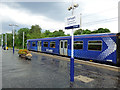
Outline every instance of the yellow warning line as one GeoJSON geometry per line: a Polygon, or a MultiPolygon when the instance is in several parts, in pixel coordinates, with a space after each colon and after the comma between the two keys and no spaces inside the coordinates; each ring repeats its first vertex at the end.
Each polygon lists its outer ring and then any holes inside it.
{"type": "MultiPolygon", "coordinates": [[[[120,67],[119,67],[108,65],[96,63],[94,62],[86,61],[75,59],[74,62],[76,63],[83,64],[95,67],[100,68],[107,69],[113,71],[120,72],[120,67]]],[[[41,55],[50,57],[55,58],[61,60],[71,61],[70,60],[70,58],[66,57],[59,56],[55,55],[52,55],[44,53],[38,52],[33,52],[31,53],[36,53],[41,55]]]]}

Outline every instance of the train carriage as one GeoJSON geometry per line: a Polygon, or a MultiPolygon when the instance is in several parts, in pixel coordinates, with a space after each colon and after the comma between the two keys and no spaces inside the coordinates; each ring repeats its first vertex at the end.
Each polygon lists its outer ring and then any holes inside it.
{"type": "MultiPolygon", "coordinates": [[[[120,63],[120,33],[114,34],[116,33],[109,33],[107,34],[96,34],[84,35],[74,36],[74,57],[78,58],[91,60],[105,62],[111,62],[115,64],[116,64],[120,63]]],[[[68,36],[64,37],[59,37],[49,38],[35,39],[31,39],[27,40],[27,49],[30,50],[43,52],[50,53],[54,54],[67,56],[71,56],[71,36],[68,36]]]]}

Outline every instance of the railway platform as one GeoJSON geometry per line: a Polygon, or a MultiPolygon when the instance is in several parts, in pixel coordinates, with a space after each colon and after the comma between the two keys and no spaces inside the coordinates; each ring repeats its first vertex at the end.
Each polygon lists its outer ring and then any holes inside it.
{"type": "Polygon", "coordinates": [[[30,60],[26,60],[23,58],[18,57],[17,50],[13,55],[12,50],[3,50],[2,53],[2,88],[120,88],[120,71],[118,67],[111,66],[107,66],[93,63],[91,62],[87,62],[79,60],[75,60],[75,79],[74,84],[73,82],[71,86],[70,79],[70,65],[69,58],[60,56],[53,55],[42,53],[36,52],[32,52],[32,56],[33,55],[31,62],[30,60]]]}

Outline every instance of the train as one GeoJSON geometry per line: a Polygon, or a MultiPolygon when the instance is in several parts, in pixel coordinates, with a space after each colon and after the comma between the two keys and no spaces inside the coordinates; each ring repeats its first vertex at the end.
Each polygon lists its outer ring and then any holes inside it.
{"type": "MultiPolygon", "coordinates": [[[[115,64],[120,64],[120,33],[104,33],[100,34],[96,34],[82,35],[78,35],[74,36],[74,57],[77,58],[85,60],[91,60],[101,62],[109,62],[115,64]]],[[[62,37],[55,37],[49,38],[33,39],[28,39],[27,42],[27,49],[29,50],[41,52],[55,54],[59,55],[66,56],[70,57],[71,55],[71,36],[64,36],[62,37]]]]}

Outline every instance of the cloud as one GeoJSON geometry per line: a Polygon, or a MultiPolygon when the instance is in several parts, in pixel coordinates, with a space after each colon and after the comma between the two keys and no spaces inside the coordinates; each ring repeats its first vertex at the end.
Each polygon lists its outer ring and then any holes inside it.
{"type": "MultiPolygon", "coordinates": [[[[29,2],[17,3],[17,2],[12,5],[9,4],[11,2],[8,2],[8,5],[6,3],[2,3],[1,5],[0,12],[0,22],[1,20],[4,24],[6,23],[10,24],[10,22],[14,22],[20,26],[29,26],[37,24],[41,26],[41,28],[45,30],[47,29],[52,31],[62,29],[66,32],[64,33],[69,33],[69,35],[71,31],[69,30],[64,30],[64,19],[61,19],[62,18],[66,17],[71,16],[71,12],[68,12],[67,9],[71,3],[72,0],[63,0],[54,4],[54,2],[50,3],[48,3],[50,6],[50,8],[46,7],[47,3],[46,5],[47,2],[42,5],[41,4],[34,7],[36,4],[31,2],[31,5],[29,2]],[[38,9],[39,7],[38,13],[34,13],[37,12],[37,6],[39,6],[38,9]],[[40,12],[40,9],[44,9],[42,10],[40,12]],[[56,12],[61,12],[59,13],[54,13],[56,12]],[[60,2],[64,2],[65,3],[60,3],[60,2]],[[28,6],[25,5],[29,4],[28,5],[28,6]],[[31,8],[28,7],[32,6],[31,7],[31,8]],[[46,10],[48,9],[48,11],[46,10]],[[60,18],[61,20],[59,20],[60,18]],[[32,8],[33,7],[35,8],[32,8]],[[53,8],[55,9],[52,9],[53,8]]],[[[88,29],[92,30],[100,28],[107,28],[111,30],[112,32],[117,33],[118,31],[118,20],[109,22],[101,22],[97,23],[94,21],[97,21],[111,18],[118,17],[118,8],[117,10],[118,5],[118,1],[120,1],[120,0],[73,0],[80,5],[79,6],[79,7],[75,9],[75,10],[74,14],[78,14],[82,13],[82,28],[84,29],[88,29]],[[87,23],[88,23],[89,21],[89,24],[84,24],[87,23]],[[96,23],[91,23],[94,22],[96,23]]],[[[5,25],[1,25],[4,27],[6,27],[5,25]]],[[[7,24],[8,28],[9,26],[7,24]]],[[[3,30],[5,30],[4,28],[3,30]]]]}
{"type": "Polygon", "coordinates": [[[20,9],[16,9],[11,7],[6,6],[8,5],[2,4],[2,8],[0,8],[0,13],[1,11],[0,16],[1,17],[3,18],[0,18],[0,21],[5,22],[13,21],[17,23],[19,26],[19,24],[22,25],[20,24],[29,25],[33,25],[37,24],[41,26],[41,28],[46,29],[53,30],[57,29],[55,30],[62,29],[64,24],[63,22],[56,21],[47,17],[43,16],[39,14],[35,14],[31,13],[27,10],[20,9]]]}

